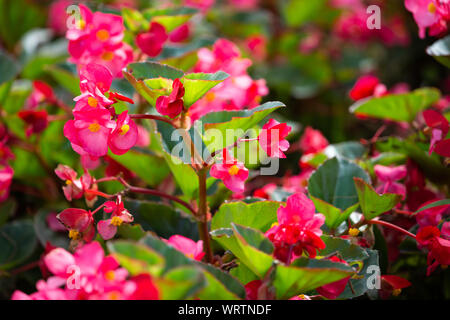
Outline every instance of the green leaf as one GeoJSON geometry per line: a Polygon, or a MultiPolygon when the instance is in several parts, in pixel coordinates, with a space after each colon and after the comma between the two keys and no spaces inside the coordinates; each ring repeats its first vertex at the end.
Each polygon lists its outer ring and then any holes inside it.
{"type": "Polygon", "coordinates": [[[4,270],[12,268],[26,261],[32,254],[37,245],[37,241],[32,221],[26,220],[18,220],[0,227],[0,270],[4,270]]]}
{"type": "Polygon", "coordinates": [[[70,72],[61,68],[60,68],[53,65],[49,66],[46,66],[45,69],[53,78],[53,79],[75,96],[78,96],[80,93],[79,82],[79,78],[70,72]]]}
{"type": "Polygon", "coordinates": [[[195,265],[201,268],[207,280],[209,285],[220,291],[215,293],[209,290],[199,294],[204,298],[208,296],[206,293],[213,296],[218,295],[223,298],[230,299],[237,299],[239,296],[244,297],[245,292],[236,280],[222,271],[211,266],[208,266],[194,260],[188,258],[182,253],[156,237],[149,235],[141,240],[141,242],[161,254],[166,259],[165,273],[166,273],[175,268],[182,266],[190,266],[195,265]]]}
{"type": "Polygon", "coordinates": [[[450,199],[445,199],[441,200],[435,201],[424,206],[420,208],[414,212],[415,215],[424,210],[429,209],[435,207],[441,206],[450,205],[450,199]]]}
{"type": "Polygon", "coordinates": [[[240,201],[236,202],[223,203],[213,217],[211,224],[211,230],[223,228],[231,228],[232,223],[266,232],[277,219],[277,211],[280,205],[280,202],[270,201],[260,201],[248,204],[240,201]]]}
{"type": "Polygon", "coordinates": [[[141,225],[137,224],[132,225],[130,224],[122,224],[118,229],[118,234],[121,238],[126,239],[134,240],[137,241],[144,237],[146,234],[141,225]]]}
{"type": "Polygon", "coordinates": [[[236,140],[244,135],[246,131],[254,126],[264,119],[268,115],[278,109],[285,106],[283,103],[275,101],[276,102],[268,102],[255,108],[247,110],[211,112],[202,117],[199,121],[204,125],[203,140],[210,152],[214,152],[222,149],[228,145],[233,144],[236,140]],[[237,132],[234,136],[227,139],[227,130],[230,130],[228,132],[237,132]]]}
{"type": "Polygon", "coordinates": [[[319,15],[325,10],[324,8],[325,0],[317,0],[313,1],[305,0],[289,0],[284,2],[283,1],[282,13],[285,20],[288,26],[297,27],[307,22],[310,22],[316,20],[318,15],[319,15]]]}
{"type": "Polygon", "coordinates": [[[260,278],[264,277],[267,272],[273,263],[273,257],[271,256],[273,249],[272,243],[258,230],[240,226],[232,223],[232,229],[218,229],[210,233],[214,239],[220,243],[225,248],[231,251],[245,265],[260,278]]]}
{"type": "Polygon", "coordinates": [[[203,272],[197,268],[189,266],[181,266],[173,269],[166,273],[163,278],[155,279],[157,286],[160,290],[161,300],[181,300],[190,298],[201,289],[207,286],[207,282],[203,272]]]}
{"type": "Polygon", "coordinates": [[[155,8],[148,9],[143,12],[144,17],[149,20],[153,22],[157,22],[161,24],[165,27],[166,31],[169,32],[180,26],[188,21],[198,10],[192,8],[184,7],[179,8],[175,8],[153,9],[155,8]]]}
{"type": "Polygon", "coordinates": [[[131,275],[134,275],[147,272],[155,276],[160,275],[164,267],[164,258],[158,253],[146,246],[145,245],[125,240],[112,241],[114,242],[109,241],[107,244],[108,249],[124,268],[125,268],[129,271],[131,275]]]}
{"type": "Polygon", "coordinates": [[[400,202],[403,196],[397,194],[387,193],[380,195],[368,184],[360,178],[354,178],[354,181],[358,195],[360,206],[364,216],[368,221],[394,208],[396,204],[400,202]]]}
{"type": "Polygon", "coordinates": [[[322,200],[310,195],[311,200],[313,201],[317,212],[322,213],[325,217],[325,222],[327,226],[331,229],[335,229],[343,222],[347,220],[351,213],[353,213],[358,207],[358,203],[349,207],[345,210],[342,210],[322,200]]]}
{"type": "Polygon", "coordinates": [[[348,262],[362,261],[368,258],[369,256],[363,248],[353,243],[349,240],[343,239],[338,237],[334,237],[326,235],[324,235],[320,238],[325,242],[326,248],[318,252],[318,256],[323,256],[321,257],[337,254],[339,258],[340,258],[348,262]]]}
{"type": "Polygon", "coordinates": [[[354,298],[360,296],[369,291],[368,284],[373,282],[377,273],[379,265],[378,251],[369,249],[365,249],[367,256],[362,262],[362,269],[357,273],[358,277],[352,278],[350,280],[342,294],[337,299],[347,299],[354,298]]]}
{"type": "Polygon", "coordinates": [[[136,90],[141,95],[152,105],[155,106],[157,98],[162,95],[168,94],[172,87],[172,84],[170,80],[174,80],[183,77],[184,72],[180,70],[167,65],[154,62],[138,62],[129,64],[124,72],[125,77],[136,90]]]}
{"type": "Polygon", "coordinates": [[[280,264],[276,266],[273,284],[276,290],[276,295],[278,299],[288,299],[294,296],[304,293],[322,286],[342,279],[350,276],[355,273],[352,268],[341,263],[337,263],[327,260],[310,259],[304,258],[299,258],[292,262],[288,267],[280,264]]]}
{"type": "Polygon", "coordinates": [[[204,96],[208,91],[229,77],[229,75],[223,71],[219,71],[215,73],[193,73],[187,74],[180,80],[184,84],[185,90],[185,94],[183,99],[185,107],[189,107],[204,96]]]}
{"type": "Polygon", "coordinates": [[[5,52],[4,50],[0,49],[0,85],[15,78],[18,73],[20,72],[20,67],[19,65],[12,56],[5,52]]]}
{"type": "Polygon", "coordinates": [[[154,232],[159,236],[167,239],[174,234],[179,234],[197,241],[198,237],[198,231],[197,224],[188,215],[184,214],[165,204],[161,203],[146,201],[126,201],[126,208],[133,214],[136,223],[140,223],[144,230],[154,232]]]}
{"type": "Polygon", "coordinates": [[[426,49],[427,54],[434,57],[437,61],[444,65],[448,68],[450,68],[450,36],[447,36],[443,38],[438,40],[426,49]]]}
{"type": "Polygon", "coordinates": [[[46,218],[51,213],[56,211],[41,209],[35,214],[34,221],[34,229],[37,237],[40,243],[44,248],[48,242],[55,247],[59,247],[68,248],[69,246],[69,239],[66,233],[56,232],[49,228],[46,218]]]}
{"type": "Polygon", "coordinates": [[[361,143],[354,141],[345,142],[329,145],[324,151],[328,158],[332,158],[334,157],[341,158],[345,158],[349,160],[353,160],[361,158],[365,153],[366,149],[361,143]]]}
{"type": "Polygon", "coordinates": [[[158,185],[167,177],[170,172],[168,167],[167,167],[163,158],[150,153],[142,149],[134,148],[122,155],[116,155],[110,152],[109,152],[108,156],[118,162],[129,170],[133,172],[149,185],[153,187],[158,185]]]}
{"type": "Polygon", "coordinates": [[[358,203],[358,195],[353,181],[353,177],[359,177],[369,182],[370,180],[369,175],[360,167],[354,163],[344,159],[333,158],[323,163],[310,177],[308,181],[308,192],[314,197],[324,201],[342,210],[344,210],[358,203]]]}
{"type": "Polygon", "coordinates": [[[386,96],[375,98],[369,98],[358,101],[350,107],[350,111],[353,113],[387,120],[411,122],[415,119],[417,113],[432,105],[434,103],[439,100],[440,94],[439,90],[435,88],[421,88],[408,93],[398,94],[390,94],[386,96]]]}

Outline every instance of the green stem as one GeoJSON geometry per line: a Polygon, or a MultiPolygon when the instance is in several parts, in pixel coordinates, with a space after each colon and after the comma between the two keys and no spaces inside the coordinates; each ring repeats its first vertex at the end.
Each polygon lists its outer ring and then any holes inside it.
{"type": "Polygon", "coordinates": [[[213,257],[210,240],[208,226],[208,221],[207,217],[208,211],[207,203],[206,182],[206,176],[207,170],[203,169],[198,172],[199,182],[199,189],[198,212],[198,222],[199,234],[200,238],[203,242],[204,248],[206,255],[206,260],[208,263],[212,263],[213,257]]]}

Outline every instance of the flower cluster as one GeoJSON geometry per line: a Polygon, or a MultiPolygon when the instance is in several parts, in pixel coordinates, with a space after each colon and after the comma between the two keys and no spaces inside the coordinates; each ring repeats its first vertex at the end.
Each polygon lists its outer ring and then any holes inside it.
{"type": "Polygon", "coordinates": [[[64,127],[64,135],[71,143],[73,149],[82,156],[89,156],[92,158],[99,158],[108,154],[108,146],[112,153],[121,155],[125,153],[136,144],[138,137],[138,130],[136,125],[128,114],[127,110],[116,116],[114,108],[110,107],[117,99],[132,102],[131,100],[116,93],[110,94],[108,99],[105,95],[110,88],[113,77],[109,70],[104,66],[97,64],[89,64],[80,70],[80,83],[81,95],[75,98],[76,104],[73,110],[74,120],[69,120],[64,127]]]}
{"type": "Polygon", "coordinates": [[[53,249],[43,259],[46,267],[54,275],[45,280],[39,280],[36,285],[37,291],[29,295],[18,290],[13,293],[12,300],[154,300],[159,298],[159,292],[150,275],[146,274],[140,274],[130,278],[127,270],[120,267],[118,261],[112,256],[106,256],[99,242],[92,242],[77,249],[73,255],[62,248],[53,249]]]}
{"type": "Polygon", "coordinates": [[[198,51],[198,61],[194,69],[195,72],[213,73],[219,71],[224,71],[230,75],[226,80],[219,84],[211,90],[201,99],[189,108],[189,115],[193,121],[208,113],[213,111],[230,110],[239,110],[245,108],[255,107],[263,96],[269,94],[264,79],[254,80],[248,75],[247,70],[252,64],[251,60],[242,57],[239,48],[229,40],[223,39],[218,39],[211,50],[207,48],[203,48],[198,51]]]}
{"type": "Polygon", "coordinates": [[[420,38],[425,38],[427,29],[430,36],[442,36],[447,30],[447,24],[450,19],[450,2],[443,0],[405,0],[404,4],[407,10],[411,12],[419,28],[419,34],[420,38]]]}
{"type": "Polygon", "coordinates": [[[315,213],[315,207],[312,201],[306,197],[303,193],[298,193],[291,196],[287,199],[286,206],[282,206],[278,209],[277,214],[278,222],[273,225],[265,234],[275,246],[274,256],[278,259],[286,263],[290,263],[291,261],[305,253],[312,258],[316,257],[317,251],[325,248],[325,244],[321,238],[322,232],[320,228],[323,224],[325,220],[324,215],[315,213]]]}
{"type": "Polygon", "coordinates": [[[123,22],[123,17],[116,15],[107,13],[97,12],[92,13],[90,9],[81,3],[79,6],[80,14],[80,19],[76,20],[73,26],[68,29],[66,33],[66,37],[69,41],[68,50],[71,56],[70,61],[81,67],[91,63],[96,63],[106,66],[112,73],[114,77],[122,77],[122,69],[133,60],[133,50],[127,43],[123,42],[125,28],[123,22]]]}

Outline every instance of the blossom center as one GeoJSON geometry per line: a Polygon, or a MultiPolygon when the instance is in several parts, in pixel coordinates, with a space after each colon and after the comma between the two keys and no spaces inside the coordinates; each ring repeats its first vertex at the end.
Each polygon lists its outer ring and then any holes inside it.
{"type": "Polygon", "coordinates": [[[104,42],[104,41],[108,40],[110,35],[108,31],[104,29],[100,29],[102,30],[97,31],[96,35],[97,39],[104,42]]]}
{"type": "Polygon", "coordinates": [[[97,107],[98,103],[97,99],[93,98],[94,97],[89,97],[88,100],[88,105],[92,107],[97,107]]]}
{"type": "Polygon", "coordinates": [[[98,132],[100,129],[100,125],[96,122],[92,123],[89,126],[89,130],[92,132],[98,132]]]}
{"type": "Polygon", "coordinates": [[[130,128],[128,124],[124,124],[126,125],[122,125],[119,131],[119,134],[124,135],[128,132],[130,128]]]}
{"type": "Polygon", "coordinates": [[[433,14],[435,13],[437,8],[436,7],[434,3],[432,2],[429,3],[427,8],[429,12],[433,14]]]}
{"type": "Polygon", "coordinates": [[[66,182],[66,185],[68,185],[72,184],[72,181],[70,180],[66,180],[65,184],[66,182]]]}
{"type": "Polygon", "coordinates": [[[397,296],[400,295],[401,291],[401,289],[394,289],[392,293],[393,296],[397,296]]]}
{"type": "Polygon", "coordinates": [[[350,236],[354,237],[358,236],[359,232],[360,231],[356,228],[350,228],[348,232],[350,236]]]}
{"type": "Polygon", "coordinates": [[[206,101],[209,102],[213,102],[215,98],[215,93],[213,92],[208,92],[206,95],[206,101]]]}
{"type": "Polygon", "coordinates": [[[123,222],[123,221],[120,217],[114,216],[116,217],[112,217],[110,224],[117,227],[121,225],[123,222]]]}
{"type": "Polygon", "coordinates": [[[115,278],[115,274],[113,270],[110,270],[105,273],[105,278],[110,281],[113,281],[115,278]]]}
{"type": "Polygon", "coordinates": [[[86,21],[82,19],[81,18],[78,22],[78,27],[81,31],[82,30],[86,27],[86,21]]]}
{"type": "Polygon", "coordinates": [[[69,232],[69,238],[75,240],[81,239],[81,233],[78,231],[74,229],[70,229],[69,232]]]}
{"type": "Polygon", "coordinates": [[[114,53],[109,51],[107,51],[102,54],[102,59],[105,61],[111,61],[114,57],[114,53]]]}
{"type": "Polygon", "coordinates": [[[229,172],[228,170],[229,174],[233,176],[238,174],[239,170],[239,167],[237,165],[233,165],[229,170],[229,172]]]}
{"type": "Polygon", "coordinates": [[[116,291],[114,291],[110,293],[109,296],[110,300],[119,300],[120,296],[120,293],[116,291]]]}

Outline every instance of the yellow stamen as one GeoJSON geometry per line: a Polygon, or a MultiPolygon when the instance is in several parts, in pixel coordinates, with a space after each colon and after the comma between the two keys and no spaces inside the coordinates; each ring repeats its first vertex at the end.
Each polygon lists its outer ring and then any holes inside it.
{"type": "Polygon", "coordinates": [[[356,228],[350,228],[348,232],[350,236],[354,237],[358,236],[360,231],[356,228]]]}
{"type": "Polygon", "coordinates": [[[98,103],[97,99],[93,98],[94,97],[89,97],[88,100],[88,105],[92,107],[97,107],[98,103]]]}
{"type": "Polygon", "coordinates": [[[110,224],[116,226],[116,227],[120,226],[123,222],[123,220],[119,217],[116,216],[112,218],[110,224]]]}
{"type": "Polygon", "coordinates": [[[98,132],[100,129],[100,125],[96,122],[92,123],[91,123],[88,128],[90,128],[88,129],[92,132],[98,132]]]}
{"type": "Polygon", "coordinates": [[[271,226],[271,228],[279,225],[279,223],[278,222],[274,222],[271,226]]]}
{"type": "Polygon", "coordinates": [[[72,230],[69,230],[69,237],[70,239],[77,240],[81,239],[81,233],[78,231],[74,229],[70,229],[72,230]]]}
{"type": "Polygon", "coordinates": [[[125,124],[126,125],[122,125],[120,129],[119,134],[124,135],[128,132],[130,128],[129,125],[125,124]]]}
{"type": "Polygon", "coordinates": [[[119,300],[120,296],[120,293],[116,291],[114,291],[109,294],[109,299],[112,300],[119,300]]]}
{"type": "Polygon", "coordinates": [[[194,259],[194,254],[192,253],[190,253],[186,255],[188,257],[192,259],[194,259]]]}
{"type": "Polygon", "coordinates": [[[304,294],[300,294],[299,296],[298,294],[298,298],[302,299],[300,300],[305,300],[306,298],[304,294]]]}
{"type": "Polygon", "coordinates": [[[109,51],[107,51],[103,53],[101,57],[104,61],[111,61],[114,57],[114,53],[109,51]]]}
{"type": "Polygon", "coordinates": [[[215,93],[213,92],[208,92],[206,95],[206,101],[208,102],[210,102],[214,101],[215,97],[215,93]]]}
{"type": "Polygon", "coordinates": [[[115,278],[115,272],[111,270],[107,271],[105,274],[105,278],[110,281],[113,281],[115,278]]]}
{"type": "Polygon", "coordinates": [[[229,170],[229,172],[228,170],[229,174],[233,176],[238,174],[239,170],[239,167],[237,165],[233,165],[229,170]]]}
{"type": "Polygon", "coordinates": [[[81,18],[78,22],[78,27],[81,31],[82,30],[86,27],[86,21],[82,19],[81,18]]]}
{"type": "Polygon", "coordinates": [[[104,29],[100,29],[102,30],[97,31],[96,35],[97,39],[101,41],[105,41],[109,39],[110,35],[108,31],[104,29]]]}
{"type": "Polygon", "coordinates": [[[65,181],[66,185],[68,185],[72,184],[72,181],[71,180],[67,180],[65,181]]]}
{"type": "Polygon", "coordinates": [[[432,2],[429,3],[427,8],[430,13],[433,14],[435,13],[437,9],[434,3],[432,2]]]}
{"type": "Polygon", "coordinates": [[[401,291],[401,289],[394,289],[392,293],[393,296],[397,296],[400,295],[401,291]]]}

